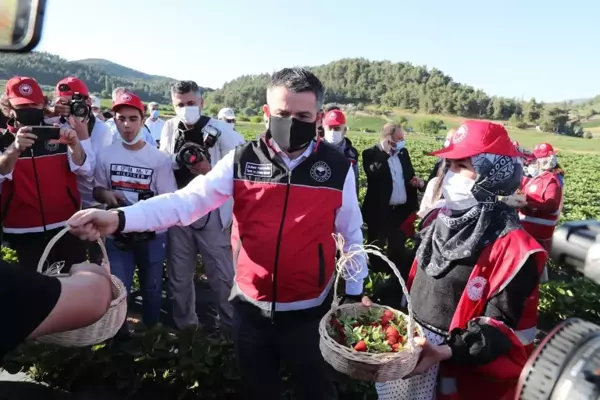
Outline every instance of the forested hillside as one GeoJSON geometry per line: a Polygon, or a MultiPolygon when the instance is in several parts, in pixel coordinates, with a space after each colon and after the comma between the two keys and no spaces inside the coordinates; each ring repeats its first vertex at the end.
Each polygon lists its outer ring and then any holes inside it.
{"type": "Polygon", "coordinates": [[[170,102],[169,89],[174,80],[170,78],[166,78],[148,75],[138,71],[109,62],[99,65],[99,60],[79,62],[70,62],[55,55],[43,52],[34,52],[26,55],[0,53],[0,80],[6,80],[16,75],[29,76],[34,78],[41,84],[53,87],[61,79],[67,76],[76,76],[85,81],[90,91],[100,94],[104,98],[109,98],[113,88],[121,86],[130,87],[146,101],[170,102]],[[152,77],[152,79],[136,78],[136,76],[152,77]]]}

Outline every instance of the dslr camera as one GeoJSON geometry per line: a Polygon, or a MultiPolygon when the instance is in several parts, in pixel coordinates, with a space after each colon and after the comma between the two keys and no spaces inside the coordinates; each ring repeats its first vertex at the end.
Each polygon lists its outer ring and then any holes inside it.
{"type": "MultiPolygon", "coordinates": [[[[70,114],[81,119],[85,119],[90,113],[91,109],[86,102],[86,97],[79,92],[75,92],[69,102],[70,114]]],[[[69,85],[65,84],[61,84],[58,89],[62,92],[66,92],[70,91],[69,85]]]]}
{"type": "MultiPolygon", "coordinates": [[[[552,330],[542,341],[530,358],[521,375],[515,400],[577,400],[600,399],[600,326],[577,318],[570,318],[552,330]]],[[[576,221],[563,224],[555,230],[551,252],[551,257],[555,262],[564,264],[578,270],[591,280],[600,285],[600,221],[576,221]]]]}
{"type": "Polygon", "coordinates": [[[197,131],[195,130],[186,131],[181,135],[183,143],[176,155],[176,162],[181,166],[192,166],[204,160],[211,162],[210,156],[208,149],[214,146],[217,142],[221,134],[221,131],[211,126],[206,125],[202,130],[202,138],[200,139],[192,137],[197,135],[197,131]]]}
{"type": "MultiPolygon", "coordinates": [[[[125,251],[131,250],[155,238],[156,236],[156,232],[149,231],[147,232],[137,232],[123,233],[115,234],[113,244],[119,249],[125,251]]],[[[138,201],[146,200],[154,197],[154,193],[151,191],[144,191],[139,193],[138,194],[138,201]]],[[[120,206],[114,206],[107,209],[117,208],[120,206]]]]}

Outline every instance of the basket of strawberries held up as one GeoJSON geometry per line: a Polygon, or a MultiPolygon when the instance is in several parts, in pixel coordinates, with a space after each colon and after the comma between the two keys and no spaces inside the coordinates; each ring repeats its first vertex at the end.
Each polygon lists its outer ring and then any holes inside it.
{"type": "Polygon", "coordinates": [[[395,265],[374,246],[364,246],[363,248],[344,252],[343,238],[339,235],[334,235],[337,247],[341,255],[337,263],[338,271],[334,285],[334,300],[331,308],[320,321],[319,329],[320,337],[320,350],[326,362],[339,372],[355,379],[373,382],[386,382],[404,378],[413,371],[418,362],[421,348],[414,343],[415,336],[424,336],[422,329],[414,320],[410,298],[405,283],[395,265]],[[381,257],[390,267],[400,282],[407,301],[408,315],[386,306],[375,304],[369,307],[361,303],[341,304],[337,293],[338,284],[342,269],[348,264],[357,266],[356,256],[360,253],[365,254],[370,253],[381,257]]]}

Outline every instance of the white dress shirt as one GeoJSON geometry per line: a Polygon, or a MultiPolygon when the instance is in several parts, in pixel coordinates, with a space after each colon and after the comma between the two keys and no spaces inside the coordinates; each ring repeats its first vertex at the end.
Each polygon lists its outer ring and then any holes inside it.
{"type": "Polygon", "coordinates": [[[165,122],[162,118],[158,118],[154,121],[150,118],[145,119],[145,124],[148,128],[153,139],[157,142],[157,144],[161,137],[162,130],[164,126],[165,122]]]}
{"type": "Polygon", "coordinates": [[[407,200],[407,196],[404,177],[403,170],[400,160],[398,156],[398,151],[392,150],[388,159],[388,163],[390,170],[392,178],[392,186],[393,184],[392,192],[389,203],[391,205],[398,205],[405,204],[407,200]]]}
{"type": "MultiPolygon", "coordinates": [[[[126,222],[124,232],[139,231],[156,231],[176,225],[187,226],[232,198],[234,183],[234,157],[235,151],[230,151],[223,159],[218,162],[208,174],[197,176],[185,187],[173,193],[161,195],[148,200],[123,209],[126,222]]],[[[356,193],[354,173],[350,167],[343,187],[342,198],[342,204],[336,213],[334,230],[345,238],[345,252],[363,245],[363,236],[361,228],[363,221],[356,193]]],[[[362,293],[364,280],[368,273],[365,255],[361,254],[354,264],[354,269],[350,266],[346,267],[345,275],[352,278],[346,280],[346,293],[350,295],[358,295],[362,293]]],[[[308,157],[314,146],[314,141],[299,158],[291,160],[284,154],[280,153],[282,159],[291,170],[308,157]]]]}

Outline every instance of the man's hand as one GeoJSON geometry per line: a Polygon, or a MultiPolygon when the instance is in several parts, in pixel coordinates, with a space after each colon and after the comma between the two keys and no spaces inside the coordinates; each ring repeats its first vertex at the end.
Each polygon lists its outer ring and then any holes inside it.
{"type": "Polygon", "coordinates": [[[72,116],[68,117],[68,121],[71,126],[75,131],[79,140],[84,140],[89,138],[88,126],[87,123],[82,121],[78,118],[76,118],[72,116]]]}
{"type": "Polygon", "coordinates": [[[419,361],[414,370],[407,376],[404,378],[409,378],[424,373],[432,367],[441,362],[450,359],[452,356],[452,351],[448,345],[434,345],[425,338],[421,337],[418,337],[414,339],[416,345],[422,348],[419,361]]]}
{"type": "Polygon", "coordinates": [[[195,175],[206,175],[211,170],[211,166],[208,160],[204,159],[203,160],[197,163],[192,166],[188,166],[188,169],[195,175]]]}
{"type": "Polygon", "coordinates": [[[414,187],[418,188],[422,188],[425,184],[424,180],[416,176],[410,180],[410,184],[414,187]]]}
{"type": "Polygon", "coordinates": [[[54,114],[58,116],[69,117],[70,113],[70,105],[57,103],[55,105],[53,110],[54,114]]]}
{"type": "Polygon", "coordinates": [[[105,190],[104,189],[103,194],[104,203],[108,205],[108,206],[115,207],[122,206],[126,205],[126,200],[124,196],[121,192],[118,192],[109,190],[105,190]]]}
{"type": "Polygon", "coordinates": [[[74,129],[68,128],[62,128],[57,124],[53,125],[60,128],[60,136],[58,140],[49,141],[54,144],[56,143],[65,144],[72,149],[78,144],[79,144],[79,140],[77,134],[74,129]]]}
{"type": "Polygon", "coordinates": [[[504,202],[508,205],[512,207],[518,208],[522,208],[526,206],[527,205],[526,196],[522,194],[516,194],[516,193],[505,197],[502,197],[500,200],[504,202]]]}
{"type": "Polygon", "coordinates": [[[91,241],[95,241],[104,236],[110,235],[117,230],[119,222],[118,214],[113,211],[108,211],[96,209],[90,209],[76,212],[67,222],[71,233],[83,240],[91,241]]]}
{"type": "Polygon", "coordinates": [[[20,153],[31,147],[35,142],[37,136],[31,133],[32,131],[32,127],[23,126],[25,127],[20,127],[15,137],[15,141],[13,143],[14,148],[20,153]]]}

